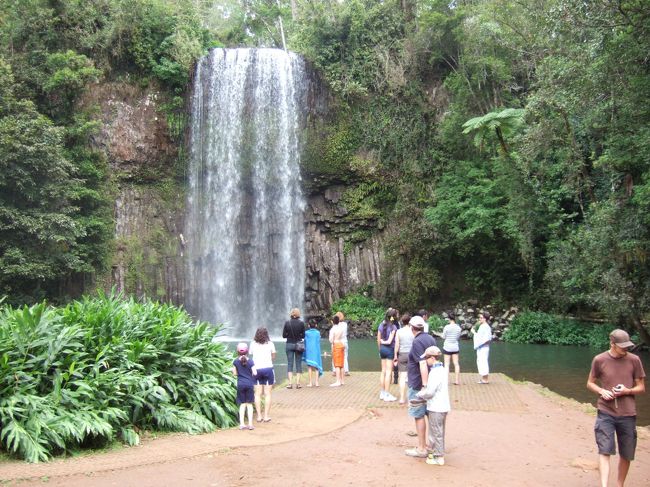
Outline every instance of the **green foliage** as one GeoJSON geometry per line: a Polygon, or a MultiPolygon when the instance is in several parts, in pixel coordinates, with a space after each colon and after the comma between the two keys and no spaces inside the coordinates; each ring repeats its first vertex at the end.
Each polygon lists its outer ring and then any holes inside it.
{"type": "Polygon", "coordinates": [[[441,333],[444,327],[448,322],[440,316],[438,315],[431,315],[428,321],[430,331],[435,331],[441,333]]]}
{"type": "Polygon", "coordinates": [[[70,303],[67,307],[53,308],[43,303],[24,308],[1,307],[0,315],[0,442],[5,449],[30,462],[44,461],[54,454],[93,444],[104,444],[118,438],[131,445],[139,443],[138,430],[145,429],[199,433],[234,424],[234,381],[229,371],[232,358],[225,345],[211,341],[218,330],[205,323],[193,323],[187,313],[174,307],[147,301],[141,303],[116,296],[99,295],[70,303]]]}
{"type": "Polygon", "coordinates": [[[333,303],[331,307],[332,314],[339,311],[343,312],[348,321],[369,321],[376,323],[383,319],[385,311],[384,306],[380,302],[375,299],[370,297],[365,293],[361,294],[356,293],[349,294],[333,303]]]}
{"type": "Polygon", "coordinates": [[[610,324],[594,325],[582,323],[574,319],[564,318],[541,312],[525,312],[517,314],[503,336],[503,340],[518,343],[537,343],[544,344],[590,346],[594,348],[608,348],[609,334],[616,326],[610,324]]]}

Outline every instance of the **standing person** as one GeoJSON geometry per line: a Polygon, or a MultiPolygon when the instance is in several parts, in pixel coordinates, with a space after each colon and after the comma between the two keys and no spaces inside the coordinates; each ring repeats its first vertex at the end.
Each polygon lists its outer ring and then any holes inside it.
{"type": "Polygon", "coordinates": [[[425,309],[421,309],[414,313],[415,316],[421,316],[425,323],[424,329],[424,333],[428,334],[429,332],[429,325],[428,321],[429,317],[429,312],[425,309]]]}
{"type": "Polygon", "coordinates": [[[237,346],[238,357],[234,359],[232,371],[237,378],[237,396],[236,400],[239,408],[240,431],[245,429],[254,430],[253,422],[254,378],[257,372],[253,360],[248,358],[248,347],[246,343],[241,342],[237,346]],[[246,412],[248,415],[248,426],[245,425],[245,418],[246,412]]]}
{"type": "Polygon", "coordinates": [[[405,404],[406,400],[407,374],[408,357],[410,352],[414,337],[413,333],[409,324],[411,317],[410,313],[406,313],[401,317],[402,326],[396,333],[395,345],[394,362],[398,366],[399,400],[399,404],[405,404]]]}
{"type": "Polygon", "coordinates": [[[334,314],[339,317],[339,323],[343,330],[343,337],[342,341],[345,346],[344,362],[344,366],[343,368],[345,376],[350,376],[349,371],[348,354],[349,350],[348,337],[348,324],[345,320],[345,316],[343,312],[339,311],[334,314]]]}
{"type": "Polygon", "coordinates": [[[426,360],[421,358],[427,348],[437,345],[434,337],[428,334],[424,333],[425,322],[421,316],[413,316],[409,322],[414,338],[408,360],[407,370],[408,386],[408,398],[409,402],[408,415],[415,419],[415,424],[418,443],[417,447],[405,450],[405,455],[423,458],[427,457],[426,440],[426,403],[422,401],[418,404],[417,393],[421,391],[424,386],[428,381],[429,368],[426,360]]]}
{"type": "Polygon", "coordinates": [[[477,367],[480,378],[478,381],[479,384],[489,384],[489,355],[490,347],[489,345],[492,339],[492,331],[488,321],[490,317],[488,312],[481,312],[479,315],[479,325],[478,330],[472,329],[474,350],[476,351],[476,359],[477,367]]]}
{"type": "Polygon", "coordinates": [[[330,384],[330,387],[336,387],[344,385],[344,375],[343,371],[344,363],[345,346],[342,340],[343,334],[343,328],[340,324],[338,315],[334,315],[331,319],[333,325],[330,330],[329,337],[332,349],[332,360],[335,372],[336,379],[334,383],[330,384]]]}
{"type": "Polygon", "coordinates": [[[286,347],[288,374],[288,383],[287,388],[292,390],[293,386],[294,364],[295,366],[295,384],[297,389],[301,389],[300,376],[302,372],[302,355],[304,351],[304,347],[305,327],[304,323],[300,318],[300,313],[299,309],[295,308],[290,311],[290,320],[285,322],[282,335],[286,340],[286,347]]]}
{"type": "Polygon", "coordinates": [[[389,401],[394,401],[398,399],[389,392],[391,382],[395,345],[395,337],[397,330],[396,322],[397,318],[396,310],[390,308],[386,313],[384,321],[379,325],[377,336],[377,341],[381,363],[380,388],[380,400],[389,401]]]}
{"type": "Polygon", "coordinates": [[[428,433],[428,444],[429,452],[425,463],[432,465],[444,465],[444,448],[446,416],[450,409],[450,402],[448,388],[448,369],[440,362],[441,352],[437,345],[427,348],[421,358],[426,360],[427,364],[430,368],[426,387],[418,393],[417,397],[427,400],[427,412],[429,424],[428,433]]]}
{"type": "Polygon", "coordinates": [[[266,327],[261,327],[256,330],[254,338],[249,347],[250,353],[256,365],[257,373],[254,389],[255,393],[255,408],[258,422],[270,422],[271,392],[275,382],[273,362],[276,356],[276,349],[274,343],[270,340],[268,331],[266,327]],[[264,397],[264,414],[262,417],[262,410],[261,406],[262,394],[264,397]]]}
{"type": "Polygon", "coordinates": [[[307,387],[313,387],[311,386],[319,387],[319,376],[323,374],[320,340],[320,333],[316,328],[316,321],[312,319],[309,322],[309,328],[305,333],[305,351],[303,355],[303,360],[307,364],[308,368],[309,382],[307,387]]]}
{"type": "Polygon", "coordinates": [[[601,487],[607,487],[610,467],[610,456],[616,454],[615,435],[618,443],[619,455],[617,487],[623,487],[631,463],[634,458],[637,440],[635,395],[645,393],[645,373],[639,357],[627,351],[635,345],[630,341],[628,333],[620,329],[610,332],[610,349],[594,357],[587,383],[587,388],[598,395],[597,408],[598,412],[595,424],[595,436],[599,454],[599,464],[601,487]]]}
{"type": "Polygon", "coordinates": [[[445,368],[449,371],[450,361],[453,361],[455,378],[454,383],[456,385],[460,385],[459,347],[459,339],[462,331],[459,325],[455,321],[455,314],[452,310],[447,313],[449,322],[443,329],[442,338],[444,341],[443,347],[444,361],[445,368]]]}

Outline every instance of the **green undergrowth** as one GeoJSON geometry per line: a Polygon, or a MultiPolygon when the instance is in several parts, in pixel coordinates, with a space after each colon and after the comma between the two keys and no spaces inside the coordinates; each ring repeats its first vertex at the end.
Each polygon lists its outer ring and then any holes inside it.
{"type": "Polygon", "coordinates": [[[609,333],[616,327],[611,324],[602,324],[596,325],[584,323],[574,319],[561,317],[541,312],[528,311],[518,314],[504,333],[503,337],[505,341],[517,343],[530,343],[564,345],[590,346],[596,348],[607,348],[609,333]]]}
{"type": "Polygon", "coordinates": [[[333,303],[331,309],[333,314],[339,311],[343,312],[347,321],[370,321],[373,323],[378,323],[383,319],[385,308],[382,303],[373,298],[362,293],[354,293],[346,296],[333,303]]]}
{"type": "Polygon", "coordinates": [[[211,341],[218,329],[206,323],[195,323],[185,311],[169,305],[102,294],[73,302],[64,307],[53,307],[43,303],[21,308],[0,307],[0,451],[33,462],[44,461],[57,454],[70,454],[87,449],[111,447],[117,441],[132,445],[138,444],[143,432],[158,431],[207,432],[219,427],[229,427],[235,423],[235,385],[230,370],[232,356],[224,344],[211,341]]]}

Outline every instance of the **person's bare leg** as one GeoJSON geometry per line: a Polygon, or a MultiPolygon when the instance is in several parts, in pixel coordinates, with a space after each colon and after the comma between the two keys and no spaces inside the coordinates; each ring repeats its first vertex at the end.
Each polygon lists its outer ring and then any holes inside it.
{"type": "Polygon", "coordinates": [[[288,385],[291,386],[292,386],[292,380],[293,374],[292,372],[288,372],[288,385]]]}
{"type": "Polygon", "coordinates": [[[455,384],[458,385],[460,384],[460,374],[459,355],[455,354],[451,357],[453,357],[453,361],[455,377],[455,384]]]}
{"type": "Polygon", "coordinates": [[[399,400],[400,404],[404,404],[406,400],[406,391],[407,373],[405,372],[400,372],[399,375],[399,380],[400,396],[399,400]]]}
{"type": "Polygon", "coordinates": [[[263,385],[265,401],[264,408],[264,420],[268,421],[270,419],[269,415],[271,406],[271,401],[272,385],[263,385]]]}
{"type": "Polygon", "coordinates": [[[341,368],[339,367],[335,367],[335,382],[329,386],[334,387],[342,385],[341,380],[341,368]]]}
{"type": "Polygon", "coordinates": [[[608,483],[609,474],[610,468],[610,455],[599,454],[599,463],[600,479],[601,487],[607,487],[608,483]]]}
{"type": "Polygon", "coordinates": [[[385,370],[384,381],[383,387],[386,392],[386,394],[390,394],[390,388],[392,376],[392,361],[384,359],[383,361],[384,365],[382,368],[385,370]]]}
{"type": "Polygon", "coordinates": [[[254,399],[255,409],[257,417],[258,422],[262,421],[261,403],[261,399],[262,391],[264,386],[260,384],[256,384],[254,387],[254,399]]]}
{"type": "Polygon", "coordinates": [[[301,373],[297,373],[295,374],[296,380],[296,386],[299,386],[300,384],[301,377],[301,373]]]}
{"type": "Polygon", "coordinates": [[[618,468],[617,481],[617,487],[623,487],[627,475],[630,467],[630,461],[619,456],[618,468]]]}
{"type": "Polygon", "coordinates": [[[239,409],[239,410],[240,429],[243,429],[245,426],[245,417],[246,403],[241,403],[239,409]]]}
{"type": "Polygon", "coordinates": [[[418,441],[418,450],[422,452],[423,451],[427,451],[426,444],[426,431],[427,427],[425,417],[421,417],[423,418],[415,419],[416,429],[418,441]]]}
{"type": "Polygon", "coordinates": [[[446,354],[443,354],[444,362],[444,366],[448,373],[449,373],[450,369],[450,364],[451,356],[446,354]]]}
{"type": "Polygon", "coordinates": [[[250,403],[246,405],[247,415],[248,413],[248,423],[249,429],[253,429],[253,404],[250,404],[250,403]]]}

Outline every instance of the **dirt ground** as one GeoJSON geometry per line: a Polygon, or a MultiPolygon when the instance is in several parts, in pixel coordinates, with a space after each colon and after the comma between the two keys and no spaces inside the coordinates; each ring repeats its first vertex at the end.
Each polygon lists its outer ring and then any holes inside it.
{"type": "MultiPolygon", "coordinates": [[[[230,430],[224,438],[228,445],[206,454],[156,462],[154,455],[146,465],[115,468],[107,471],[59,476],[44,475],[37,479],[6,482],[2,485],[31,486],[157,486],[242,486],[246,485],[285,486],[377,485],[400,486],[423,482],[443,483],[447,485],[480,486],[504,485],[509,486],[581,486],[598,485],[597,455],[593,438],[593,414],[586,412],[587,407],[552,394],[533,384],[515,384],[516,393],[526,406],[526,410],[515,412],[452,411],[447,419],[446,466],[428,466],[423,460],[404,456],[404,449],[414,446],[414,439],[406,434],[414,427],[404,408],[373,408],[350,411],[277,409],[271,423],[258,423],[254,431],[230,430]]],[[[650,433],[647,428],[640,428],[636,459],[632,465],[626,486],[650,486],[650,433]]],[[[188,441],[186,437],[172,438],[155,440],[144,448],[154,453],[165,442],[188,441]]],[[[612,459],[611,486],[615,484],[616,459],[612,459]]],[[[202,437],[193,437],[191,441],[200,442],[202,437]]]]}

